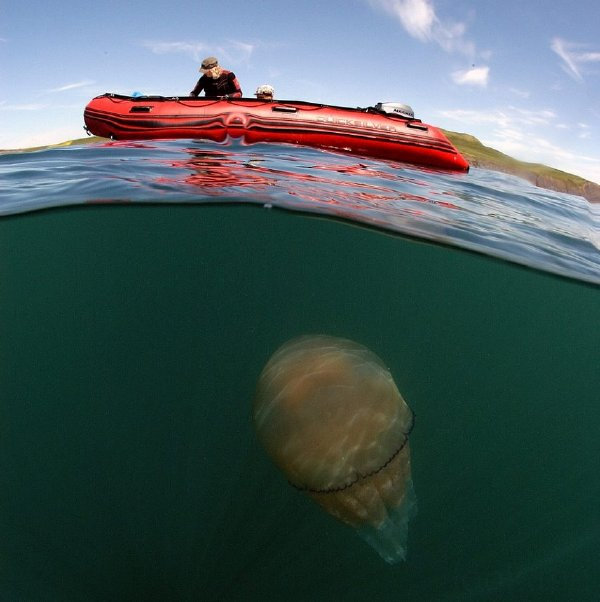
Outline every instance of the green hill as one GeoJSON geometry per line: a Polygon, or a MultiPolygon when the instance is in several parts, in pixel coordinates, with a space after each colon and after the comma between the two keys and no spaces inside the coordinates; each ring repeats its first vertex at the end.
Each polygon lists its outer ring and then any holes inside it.
{"type": "Polygon", "coordinates": [[[472,166],[484,168],[502,172],[520,177],[539,187],[552,190],[581,196],[592,202],[600,202],[600,186],[578,176],[540,164],[524,162],[515,159],[492,148],[485,146],[476,138],[468,134],[442,130],[450,140],[469,162],[472,166]]]}
{"type": "MultiPolygon", "coordinates": [[[[465,157],[473,167],[479,167],[514,175],[522,178],[539,187],[559,192],[563,192],[581,196],[594,203],[600,203],[600,186],[582,178],[541,164],[523,162],[515,159],[492,148],[485,146],[476,138],[468,134],[442,130],[450,140],[465,157]]],[[[11,152],[24,152],[89,143],[101,142],[107,139],[93,136],[69,141],[54,145],[20,150],[11,152]]]]}

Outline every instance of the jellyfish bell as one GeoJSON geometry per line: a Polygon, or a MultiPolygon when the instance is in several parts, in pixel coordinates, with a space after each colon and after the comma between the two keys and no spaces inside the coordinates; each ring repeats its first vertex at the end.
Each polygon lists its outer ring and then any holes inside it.
{"type": "Polygon", "coordinates": [[[321,335],[311,335],[295,338],[283,344],[268,361],[259,377],[253,410],[254,423],[258,437],[268,454],[294,487],[305,492],[333,516],[352,527],[389,563],[405,559],[408,522],[416,511],[416,500],[412,486],[408,437],[414,424],[413,413],[403,399],[383,362],[367,348],[350,340],[321,335]]]}

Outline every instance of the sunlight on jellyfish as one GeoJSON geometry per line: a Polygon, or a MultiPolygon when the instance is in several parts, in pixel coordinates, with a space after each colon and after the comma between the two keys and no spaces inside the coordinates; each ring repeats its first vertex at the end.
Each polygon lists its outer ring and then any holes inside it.
{"type": "Polygon", "coordinates": [[[405,559],[408,522],[416,512],[416,498],[412,486],[408,437],[413,427],[414,416],[399,392],[389,371],[378,357],[364,346],[349,340],[321,335],[296,337],[282,345],[268,361],[259,378],[253,411],[254,422],[258,438],[274,462],[283,472],[294,487],[305,492],[333,516],[351,526],[390,564],[405,559]]]}

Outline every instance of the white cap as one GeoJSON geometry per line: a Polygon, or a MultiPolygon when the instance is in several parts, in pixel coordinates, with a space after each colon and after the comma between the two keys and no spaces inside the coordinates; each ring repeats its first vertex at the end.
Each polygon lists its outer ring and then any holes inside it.
{"type": "Polygon", "coordinates": [[[259,86],[258,86],[256,90],[255,95],[263,94],[274,95],[274,87],[268,84],[264,84],[259,86]]]}

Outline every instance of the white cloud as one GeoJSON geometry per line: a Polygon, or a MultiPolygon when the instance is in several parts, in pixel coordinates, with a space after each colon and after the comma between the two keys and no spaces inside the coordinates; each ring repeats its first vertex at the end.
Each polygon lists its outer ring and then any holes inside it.
{"type": "Polygon", "coordinates": [[[508,130],[515,126],[539,126],[537,125],[549,126],[553,125],[557,117],[553,110],[545,109],[535,110],[523,109],[513,106],[509,106],[503,109],[481,110],[482,111],[470,110],[450,110],[442,111],[441,115],[450,119],[472,124],[479,124],[494,125],[508,130]]]}
{"type": "Polygon", "coordinates": [[[563,60],[563,69],[575,79],[581,81],[582,77],[576,64],[571,57],[571,56],[566,47],[568,44],[559,38],[555,38],[552,42],[551,47],[554,52],[563,60]]]}
{"type": "Polygon", "coordinates": [[[187,55],[195,61],[199,62],[208,55],[213,55],[218,57],[221,63],[229,63],[238,64],[249,60],[257,46],[255,45],[241,41],[231,40],[224,46],[207,44],[203,42],[176,41],[172,42],[150,41],[146,41],[142,43],[143,47],[147,48],[156,54],[161,54],[178,53],[187,55]]]}
{"type": "MultiPolygon", "coordinates": [[[[472,131],[484,144],[523,161],[541,163],[582,177],[600,184],[600,156],[590,156],[570,149],[568,145],[551,141],[552,131],[564,131],[564,123],[557,123],[557,114],[550,109],[532,110],[511,106],[504,109],[476,110],[453,110],[442,111],[441,115],[461,124],[461,131],[472,131]],[[543,135],[539,135],[537,127],[542,129],[543,135]]],[[[586,124],[578,124],[578,138],[589,138],[589,132],[586,124]]]]}
{"type": "Polygon", "coordinates": [[[37,111],[42,110],[47,108],[47,105],[42,103],[34,103],[12,104],[8,104],[4,101],[0,103],[0,111],[37,111]]]}
{"type": "Polygon", "coordinates": [[[519,97],[524,99],[528,99],[530,96],[530,92],[528,91],[522,90],[515,88],[510,88],[509,91],[513,94],[519,97]]]}
{"type": "Polygon", "coordinates": [[[241,59],[245,61],[249,60],[255,49],[255,45],[239,41],[232,41],[231,43],[236,52],[238,60],[241,59]]]}
{"type": "Polygon", "coordinates": [[[483,143],[515,158],[529,162],[540,163],[566,172],[571,173],[600,184],[600,158],[582,154],[561,145],[556,144],[546,138],[519,132],[519,136],[514,136],[508,131],[496,130],[489,137],[481,139],[483,143]]]}
{"type": "Polygon", "coordinates": [[[369,3],[373,6],[381,9],[397,18],[408,33],[414,37],[423,41],[429,41],[432,36],[432,29],[435,22],[437,20],[433,6],[429,0],[369,0],[369,3]]]}
{"type": "Polygon", "coordinates": [[[521,132],[519,138],[511,136],[510,132],[496,131],[485,143],[502,152],[527,161],[541,163],[571,173],[576,174],[595,182],[600,182],[600,158],[581,154],[563,146],[558,145],[544,137],[526,134],[521,132]]]}
{"type": "Polygon", "coordinates": [[[209,52],[208,46],[199,42],[159,42],[145,41],[142,45],[156,54],[181,53],[190,56],[193,60],[198,61],[202,60],[202,57],[209,52]]]}
{"type": "Polygon", "coordinates": [[[489,67],[476,67],[466,70],[457,71],[452,74],[453,81],[460,85],[468,85],[486,87],[489,79],[489,67]]]}
{"type": "Polygon", "coordinates": [[[398,20],[409,35],[423,42],[433,41],[440,45],[446,52],[458,52],[471,57],[475,55],[475,45],[464,38],[467,26],[461,22],[442,21],[436,14],[434,5],[432,0],[368,0],[369,4],[375,9],[381,10],[398,20]]]}
{"type": "Polygon", "coordinates": [[[579,129],[578,138],[584,140],[591,139],[592,137],[589,126],[586,124],[580,122],[576,124],[579,129]]]}
{"type": "Polygon", "coordinates": [[[551,48],[562,60],[561,66],[565,72],[577,81],[583,82],[582,68],[587,63],[600,62],[600,52],[594,51],[590,52],[586,51],[579,51],[585,47],[585,45],[569,42],[557,37],[552,40],[551,48]]]}
{"type": "Polygon", "coordinates": [[[82,80],[82,81],[66,84],[62,86],[48,90],[48,92],[54,93],[66,91],[92,85],[95,83],[93,80],[82,80]]]}
{"type": "Polygon", "coordinates": [[[600,62],[600,52],[588,52],[586,53],[582,53],[578,56],[578,60],[582,62],[600,62]]]}

